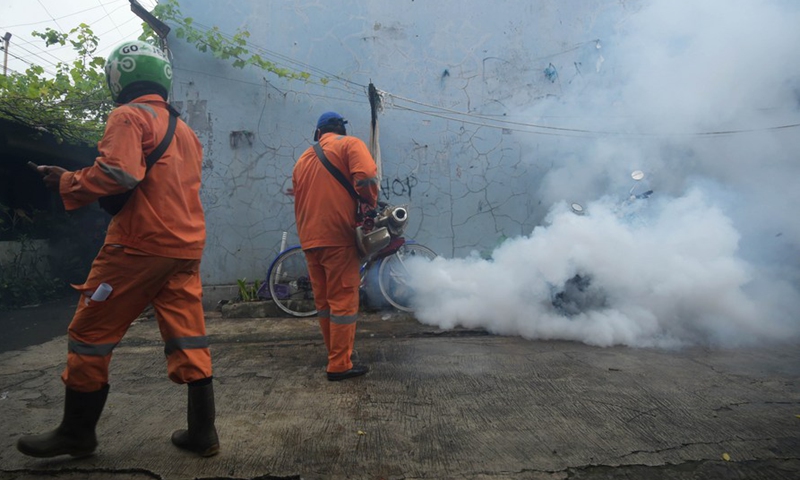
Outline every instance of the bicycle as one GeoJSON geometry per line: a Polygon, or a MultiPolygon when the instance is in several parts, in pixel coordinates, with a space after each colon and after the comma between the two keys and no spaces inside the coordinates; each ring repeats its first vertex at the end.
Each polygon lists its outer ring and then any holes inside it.
{"type": "MultiPolygon", "coordinates": [[[[434,250],[410,240],[406,240],[402,235],[403,228],[388,229],[391,233],[388,244],[373,255],[366,258],[362,263],[360,269],[361,282],[360,289],[362,293],[366,293],[369,273],[377,268],[377,282],[381,295],[392,307],[405,312],[412,312],[411,302],[414,292],[405,263],[409,259],[418,257],[431,260],[437,256],[434,250]]],[[[313,316],[317,313],[304,252],[299,244],[284,249],[273,261],[268,270],[267,281],[270,297],[281,310],[292,316],[299,317],[313,316]]],[[[399,207],[386,207],[385,211],[399,207]]]]}
{"type": "MultiPolygon", "coordinates": [[[[588,310],[604,308],[607,306],[607,295],[604,291],[592,283],[593,276],[587,272],[579,272],[567,280],[562,287],[554,289],[551,295],[551,302],[558,312],[569,317],[582,313],[588,310]]],[[[653,194],[653,190],[649,188],[649,182],[643,181],[646,175],[640,170],[631,172],[630,177],[634,180],[634,184],[627,193],[627,197],[614,207],[614,211],[618,218],[623,219],[627,222],[634,222],[638,217],[638,213],[644,204],[640,201],[647,199],[653,194]]],[[[580,203],[570,203],[571,212],[579,216],[584,216],[587,212],[580,203]]]]}

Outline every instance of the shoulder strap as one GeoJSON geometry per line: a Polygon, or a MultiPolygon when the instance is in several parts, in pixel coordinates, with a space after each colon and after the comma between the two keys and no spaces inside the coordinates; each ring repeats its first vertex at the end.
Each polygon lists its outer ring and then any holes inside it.
{"type": "Polygon", "coordinates": [[[177,113],[173,108],[168,108],[170,114],[169,119],[168,128],[164,137],[157,147],[145,158],[146,163],[146,167],[148,171],[161,157],[169,146],[173,138],[177,122],[177,113]]]}
{"type": "Polygon", "coordinates": [[[313,145],[313,147],[316,153],[321,162],[325,167],[342,185],[349,193],[352,198],[359,202],[369,204],[369,202],[358,194],[355,190],[351,182],[349,182],[342,172],[330,163],[330,162],[325,155],[323,150],[318,142],[313,145]]]}

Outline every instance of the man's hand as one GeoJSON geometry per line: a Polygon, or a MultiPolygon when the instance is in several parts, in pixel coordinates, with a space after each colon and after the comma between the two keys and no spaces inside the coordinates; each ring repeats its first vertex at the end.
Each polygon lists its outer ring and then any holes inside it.
{"type": "Polygon", "coordinates": [[[37,171],[42,175],[46,187],[57,192],[59,191],[60,180],[62,175],[68,171],[63,168],[55,166],[40,166],[37,167],[37,171]]]}

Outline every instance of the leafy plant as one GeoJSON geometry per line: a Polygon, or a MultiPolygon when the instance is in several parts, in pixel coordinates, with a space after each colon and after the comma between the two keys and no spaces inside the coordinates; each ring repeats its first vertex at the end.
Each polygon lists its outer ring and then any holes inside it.
{"type": "Polygon", "coordinates": [[[36,240],[30,236],[31,226],[35,225],[34,217],[22,209],[12,209],[0,203],[0,238],[10,238],[14,241],[4,242],[4,257],[0,259],[0,308],[10,308],[37,303],[51,297],[62,288],[57,278],[53,278],[48,272],[48,262],[46,252],[47,243],[41,240],[36,240]]]}
{"type": "Polygon", "coordinates": [[[239,295],[238,299],[243,302],[248,302],[257,301],[258,297],[257,293],[261,285],[261,283],[255,280],[252,284],[248,285],[245,278],[241,279],[237,279],[237,283],[239,290],[239,295]]]}
{"type": "Polygon", "coordinates": [[[54,213],[31,209],[13,209],[0,203],[0,243],[3,247],[4,256],[0,256],[0,309],[16,308],[21,306],[39,303],[71,291],[68,283],[81,283],[87,276],[93,258],[102,244],[102,227],[90,224],[92,220],[91,212],[81,211],[72,213],[60,212],[54,213]]]}
{"type": "Polygon", "coordinates": [[[55,75],[45,75],[45,70],[41,66],[33,65],[23,74],[13,73],[0,77],[0,116],[50,133],[58,140],[70,143],[91,145],[97,142],[102,135],[104,122],[113,106],[105,86],[104,59],[95,55],[99,40],[88,25],[82,24],[65,34],[49,28],[42,32],[33,32],[32,35],[42,38],[48,47],[54,45],[64,46],[68,44],[79,54],[72,63],[58,62],[55,75]]]}
{"type": "Polygon", "coordinates": [[[21,229],[26,225],[32,224],[33,220],[29,214],[23,209],[13,209],[3,204],[0,204],[0,240],[5,236],[13,237],[22,234],[21,229]]]}
{"type": "Polygon", "coordinates": [[[64,283],[53,277],[47,271],[48,262],[45,250],[46,244],[21,235],[12,245],[17,247],[10,252],[11,260],[3,263],[0,273],[0,308],[12,308],[39,303],[54,296],[58,292],[64,290],[64,283]]]}
{"type": "MultiPolygon", "coordinates": [[[[232,60],[232,66],[238,68],[253,66],[272,73],[282,78],[294,79],[306,81],[310,80],[310,74],[280,67],[248,48],[248,39],[251,35],[248,30],[239,28],[233,36],[227,36],[216,26],[204,30],[195,27],[193,18],[182,16],[178,5],[177,0],[166,0],[159,3],[152,12],[155,17],[174,26],[176,38],[184,39],[202,52],[209,52],[216,58],[224,60],[232,60]]],[[[154,31],[147,24],[143,24],[144,33],[140,36],[140,40],[151,41],[158,38],[154,31]]],[[[328,79],[323,78],[319,81],[323,84],[328,84],[328,79]]]]}

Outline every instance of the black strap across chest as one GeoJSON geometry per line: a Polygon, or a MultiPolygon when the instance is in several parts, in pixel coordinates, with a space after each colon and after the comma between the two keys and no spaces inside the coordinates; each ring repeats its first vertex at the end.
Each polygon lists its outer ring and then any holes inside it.
{"type": "Polygon", "coordinates": [[[316,142],[313,146],[318,158],[325,167],[339,182],[349,193],[352,198],[359,202],[368,204],[371,203],[358,194],[352,184],[339,169],[336,168],[327,158],[319,142],[316,142]]]}

